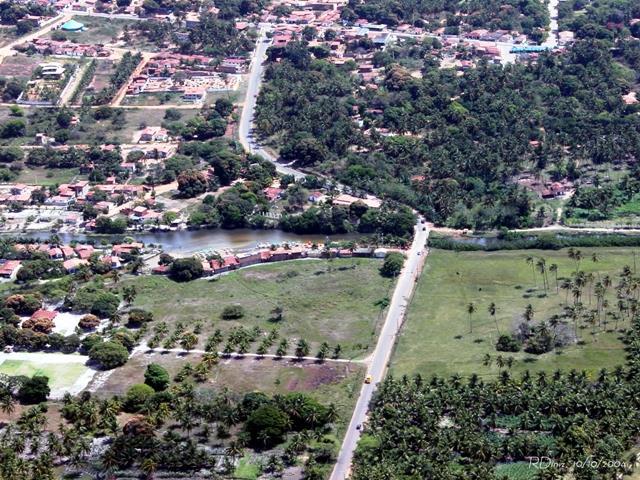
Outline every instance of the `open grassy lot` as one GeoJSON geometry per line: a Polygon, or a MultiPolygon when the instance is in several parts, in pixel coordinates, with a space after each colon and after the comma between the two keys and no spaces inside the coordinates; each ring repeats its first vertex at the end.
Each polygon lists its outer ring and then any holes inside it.
{"type": "MultiPolygon", "coordinates": [[[[554,263],[558,265],[558,278],[570,277],[577,264],[567,256],[567,250],[555,251],[454,252],[434,249],[429,255],[426,267],[420,280],[392,364],[393,374],[417,373],[450,375],[456,373],[464,374],[497,375],[499,370],[496,365],[484,366],[483,361],[485,354],[515,357],[513,370],[517,372],[525,370],[585,369],[591,371],[620,364],[624,361],[623,346],[619,339],[620,333],[613,331],[613,321],[606,324],[606,331],[599,330],[592,334],[591,328],[580,328],[579,333],[580,342],[540,355],[499,352],[494,347],[499,333],[512,333],[517,325],[521,323],[527,305],[531,303],[534,313],[532,323],[547,320],[554,314],[561,313],[567,298],[567,292],[561,289],[557,294],[554,273],[549,273],[550,292],[544,297],[541,275],[533,270],[526,260],[528,256],[545,258],[547,267],[554,263]],[[467,304],[474,302],[476,311],[472,316],[473,333],[471,333],[467,304]],[[495,323],[488,312],[488,307],[493,301],[496,305],[495,323]]],[[[615,286],[623,265],[634,265],[633,250],[624,248],[583,249],[579,268],[586,273],[592,272],[596,279],[609,273],[615,286]],[[592,253],[598,254],[597,262],[591,261],[592,253]]],[[[582,300],[586,308],[595,309],[596,300],[588,297],[586,291],[582,300]]],[[[612,286],[608,298],[612,311],[617,307],[612,286]]],[[[619,328],[629,325],[621,322],[619,328]]],[[[571,293],[567,301],[572,304],[571,293]]]]}
{"type": "MultiPolygon", "coordinates": [[[[100,44],[104,44],[113,43],[123,31],[126,26],[130,26],[137,22],[131,20],[107,18],[81,16],[77,16],[73,19],[85,25],[86,30],[79,32],[64,32],[68,40],[79,43],[100,44]]],[[[51,37],[52,32],[48,32],[44,37],[51,37]]]]}
{"type": "Polygon", "coordinates": [[[165,321],[170,327],[181,320],[189,330],[196,321],[202,321],[203,328],[199,344],[201,348],[204,340],[216,327],[225,332],[238,325],[248,328],[258,325],[264,332],[277,327],[281,338],[289,338],[291,354],[298,339],[303,338],[311,344],[311,351],[314,355],[320,343],[326,340],[332,347],[339,343],[343,348],[343,356],[362,354],[372,348],[383,312],[378,302],[389,296],[393,281],[379,275],[380,261],[373,259],[336,259],[331,261],[323,260],[303,260],[256,266],[231,273],[215,280],[204,279],[181,284],[164,277],[154,276],[139,277],[122,283],[135,285],[138,292],[134,305],[152,312],[156,321],[165,321]],[[220,315],[225,306],[239,305],[244,308],[245,316],[238,320],[221,320],[220,315]],[[276,322],[272,320],[272,311],[277,305],[284,309],[283,320],[276,322]]]}
{"type": "Polygon", "coordinates": [[[157,93],[153,92],[154,93],[144,93],[137,95],[133,95],[125,96],[122,102],[122,105],[138,106],[153,106],[166,105],[170,106],[175,105],[186,105],[192,103],[183,100],[180,93],[172,92],[157,93]]]}
{"type": "MultiPolygon", "coordinates": [[[[90,143],[95,142],[108,143],[112,142],[117,143],[132,143],[135,132],[147,126],[160,126],[163,121],[166,109],[162,108],[146,109],[123,109],[125,113],[125,120],[122,126],[115,128],[110,119],[97,121],[89,118],[78,127],[78,134],[74,131],[73,143],[90,143]]],[[[181,109],[181,122],[187,121],[199,112],[195,109],[181,109]]]]}
{"type": "Polygon", "coordinates": [[[52,391],[61,389],[70,388],[80,376],[88,370],[87,367],[80,363],[74,363],[60,364],[62,363],[48,364],[34,361],[24,360],[14,360],[8,359],[0,362],[0,373],[12,376],[23,375],[30,377],[34,375],[43,375],[49,377],[49,385],[52,391]]]}
{"type": "Polygon", "coordinates": [[[37,68],[38,64],[44,61],[43,57],[39,56],[29,56],[18,54],[5,57],[0,65],[0,77],[6,77],[15,78],[19,80],[26,80],[31,78],[33,71],[37,68]]]}
{"type": "Polygon", "coordinates": [[[22,183],[47,186],[64,183],[70,183],[75,178],[79,176],[79,168],[50,169],[37,167],[35,168],[25,168],[19,172],[19,175],[15,182],[22,183]]]}

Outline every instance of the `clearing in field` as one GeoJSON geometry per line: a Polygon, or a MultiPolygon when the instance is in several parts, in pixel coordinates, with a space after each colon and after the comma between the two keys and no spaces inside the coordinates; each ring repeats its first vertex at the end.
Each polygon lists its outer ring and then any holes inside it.
{"type": "Polygon", "coordinates": [[[527,370],[584,369],[593,372],[605,367],[609,369],[624,362],[624,353],[620,332],[628,326],[628,304],[620,313],[615,291],[624,265],[629,265],[633,276],[634,262],[633,250],[625,248],[583,248],[579,262],[568,257],[568,249],[553,251],[456,252],[433,249],[427,259],[427,264],[418,285],[392,364],[393,374],[451,375],[460,374],[496,375],[505,365],[498,365],[512,356],[514,361],[511,367],[515,372],[527,370]],[[520,325],[526,324],[529,317],[528,326],[535,327],[544,321],[554,331],[571,339],[566,345],[542,354],[527,353],[522,350],[516,353],[496,351],[495,345],[500,334],[513,334],[520,325]],[[579,299],[577,289],[561,288],[563,281],[573,279],[575,270],[583,271],[585,284],[580,288],[579,299]],[[607,274],[612,282],[604,296],[607,305],[601,308],[594,292],[598,282],[604,282],[607,274]],[[549,285],[545,294],[542,277],[536,264],[544,257],[549,285]],[[591,318],[591,323],[570,319],[578,299],[582,319],[591,318]],[[492,301],[496,307],[495,317],[490,314],[489,308],[492,301]],[[558,282],[551,267],[552,263],[557,265],[558,282]]]}
{"type": "Polygon", "coordinates": [[[371,259],[335,259],[331,260],[303,260],[261,265],[237,271],[213,280],[203,279],[185,283],[177,283],[165,277],[155,276],[144,276],[122,283],[136,286],[138,293],[134,305],[154,313],[155,324],[164,320],[172,331],[177,322],[182,322],[186,329],[192,329],[195,322],[202,322],[202,332],[199,336],[198,348],[202,348],[206,336],[218,328],[225,334],[234,327],[252,328],[257,325],[263,332],[278,328],[280,339],[287,338],[290,344],[289,354],[293,354],[296,340],[303,338],[310,343],[312,356],[322,342],[328,342],[331,348],[340,343],[344,357],[361,355],[373,348],[379,324],[383,317],[385,301],[391,295],[393,282],[379,275],[380,260],[371,259]],[[239,304],[244,311],[244,317],[234,320],[221,320],[223,308],[239,304]],[[283,309],[282,320],[275,320],[273,312],[277,306],[283,309]]]}
{"type": "Polygon", "coordinates": [[[32,353],[16,352],[18,353],[0,354],[0,373],[12,376],[23,375],[30,377],[34,375],[43,375],[48,377],[51,390],[50,398],[61,398],[66,391],[76,394],[86,386],[94,375],[95,371],[85,366],[87,356],[41,353],[32,353]]]}
{"type": "Polygon", "coordinates": [[[16,55],[5,57],[0,65],[0,77],[14,78],[18,80],[28,80],[36,69],[40,63],[44,62],[44,57],[34,56],[29,56],[16,54],[16,55]]]}

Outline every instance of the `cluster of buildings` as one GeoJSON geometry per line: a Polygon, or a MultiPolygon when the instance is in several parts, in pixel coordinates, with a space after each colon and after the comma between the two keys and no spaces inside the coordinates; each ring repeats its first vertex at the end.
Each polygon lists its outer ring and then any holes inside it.
{"type": "Polygon", "coordinates": [[[42,55],[50,55],[72,57],[108,57],[112,52],[101,44],[82,44],[69,41],[58,41],[46,38],[36,38],[30,42],[17,46],[16,50],[20,51],[33,52],[42,55]]]}
{"type": "Polygon", "coordinates": [[[34,191],[39,189],[39,187],[18,183],[16,184],[6,184],[0,185],[0,205],[5,205],[16,204],[23,205],[31,202],[32,195],[34,191]]]}
{"type": "MultiPolygon", "coordinates": [[[[88,265],[91,258],[96,255],[97,261],[107,265],[109,269],[121,269],[126,262],[122,257],[143,251],[144,245],[140,243],[134,243],[117,244],[103,248],[97,248],[88,244],[80,244],[73,246],[44,243],[14,244],[13,250],[17,256],[23,259],[28,259],[35,253],[44,254],[49,260],[60,261],[66,273],[74,273],[83,265],[88,265]]],[[[0,278],[14,278],[22,265],[22,260],[0,260],[0,278]]]]}
{"type": "Polygon", "coordinates": [[[557,181],[542,180],[529,175],[524,175],[517,179],[517,184],[530,190],[543,199],[551,199],[565,196],[573,190],[573,183],[567,180],[557,181]]]}
{"type": "MultiPolygon", "coordinates": [[[[260,249],[239,253],[229,253],[211,258],[201,260],[204,274],[206,276],[217,275],[241,268],[263,263],[276,262],[306,258],[342,258],[363,257],[384,258],[389,251],[401,251],[403,250],[368,247],[344,248],[320,248],[315,245],[305,244],[296,246],[281,246],[268,249],[260,249]]],[[[152,273],[161,275],[170,273],[171,265],[158,265],[152,269],[152,273]]]]}
{"type": "Polygon", "coordinates": [[[203,103],[207,92],[217,91],[236,90],[239,84],[239,78],[235,75],[245,73],[248,64],[247,59],[232,57],[224,59],[217,66],[213,58],[200,55],[186,55],[161,53],[148,60],[141,68],[140,73],[132,77],[127,88],[127,95],[135,95],[155,93],[179,93],[184,101],[196,103],[203,103]]]}

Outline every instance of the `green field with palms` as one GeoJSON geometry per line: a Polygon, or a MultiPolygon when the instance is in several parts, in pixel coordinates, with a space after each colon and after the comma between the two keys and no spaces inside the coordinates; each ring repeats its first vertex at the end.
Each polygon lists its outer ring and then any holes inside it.
{"type": "Polygon", "coordinates": [[[640,255],[634,263],[634,250],[627,248],[583,248],[570,257],[568,248],[558,251],[527,250],[488,252],[457,252],[433,249],[430,253],[408,313],[392,364],[393,374],[449,375],[477,373],[484,376],[498,375],[501,370],[508,369],[517,372],[527,370],[584,369],[593,372],[603,367],[611,368],[624,362],[624,351],[620,337],[629,324],[629,316],[637,307],[640,283],[633,272],[640,265],[640,255]],[[522,323],[536,328],[542,324],[572,338],[565,345],[542,354],[500,352],[494,347],[500,334],[512,334],[522,323]],[[626,264],[628,269],[623,300],[617,299],[620,274],[626,264]]]}

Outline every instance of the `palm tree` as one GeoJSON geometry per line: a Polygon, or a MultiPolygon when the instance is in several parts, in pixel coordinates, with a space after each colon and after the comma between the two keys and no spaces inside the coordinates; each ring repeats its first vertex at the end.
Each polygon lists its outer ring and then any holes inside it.
{"type": "Polygon", "coordinates": [[[111,276],[114,284],[118,284],[121,278],[121,275],[119,271],[118,270],[114,270],[111,272],[111,276]]]}
{"type": "Polygon", "coordinates": [[[276,356],[278,357],[282,357],[287,354],[288,346],[289,348],[289,343],[287,339],[283,338],[280,343],[276,352],[276,356]]]}
{"type": "Polygon", "coordinates": [[[544,258],[540,258],[536,263],[536,267],[538,271],[541,275],[543,280],[543,287],[546,294],[548,285],[547,284],[546,265],[546,261],[544,258]]]}
{"type": "Polygon", "coordinates": [[[302,339],[300,339],[297,344],[295,352],[296,357],[300,360],[304,357],[308,356],[310,348],[309,345],[306,340],[302,339]]]}
{"type": "Polygon", "coordinates": [[[131,286],[125,287],[123,290],[123,298],[125,302],[129,305],[131,305],[134,301],[137,295],[137,289],[134,284],[131,286]]]}
{"type": "Polygon", "coordinates": [[[490,354],[485,354],[483,358],[483,365],[489,367],[490,367],[492,362],[492,358],[490,354]]]}
{"type": "Polygon", "coordinates": [[[213,352],[208,352],[204,354],[202,358],[202,362],[207,368],[211,368],[218,363],[218,354],[213,352]]]}
{"type": "Polygon", "coordinates": [[[231,457],[235,460],[235,458],[240,457],[244,454],[244,448],[242,442],[238,440],[232,440],[228,446],[225,450],[225,454],[231,457]]]}
{"type": "Polygon", "coordinates": [[[564,279],[560,286],[561,289],[565,290],[566,295],[565,296],[565,304],[568,304],[568,295],[570,291],[572,291],[573,287],[573,283],[572,281],[568,279],[564,279]]]}
{"type": "Polygon", "coordinates": [[[475,313],[476,309],[475,305],[473,302],[469,302],[466,308],[467,314],[468,312],[469,319],[470,333],[472,333],[472,315],[475,313]]]}
{"type": "Polygon", "coordinates": [[[157,463],[155,459],[151,457],[147,457],[141,462],[140,467],[141,471],[144,473],[146,478],[150,480],[153,479],[154,474],[157,468],[157,463]]]}
{"type": "Polygon", "coordinates": [[[316,356],[317,357],[319,361],[323,362],[327,355],[329,351],[329,346],[327,342],[323,342],[316,356]]]}
{"type": "Polygon", "coordinates": [[[492,318],[495,324],[497,332],[500,336],[500,330],[495,316],[497,308],[494,302],[491,302],[488,308],[488,312],[492,318]]]}
{"type": "Polygon", "coordinates": [[[568,254],[569,258],[575,262],[576,266],[576,272],[578,272],[579,268],[580,261],[583,259],[582,254],[580,250],[579,249],[575,249],[572,247],[568,249],[568,254]]]}
{"type": "Polygon", "coordinates": [[[180,344],[182,348],[188,351],[192,350],[196,345],[198,341],[198,338],[194,333],[190,332],[185,332],[182,336],[180,340],[180,344]]]}
{"type": "Polygon", "coordinates": [[[553,273],[555,278],[556,288],[556,293],[560,292],[559,291],[558,274],[558,265],[554,263],[552,263],[549,267],[549,271],[553,273]]]}
{"type": "Polygon", "coordinates": [[[15,400],[9,391],[5,391],[7,392],[3,392],[2,398],[0,400],[0,409],[4,413],[11,417],[15,410],[15,400]]]}
{"type": "Polygon", "coordinates": [[[534,315],[534,311],[532,305],[528,304],[525,308],[524,314],[523,315],[525,320],[529,323],[533,320],[534,315]]]}
{"type": "Polygon", "coordinates": [[[534,257],[530,256],[527,256],[526,258],[526,262],[531,268],[534,281],[534,286],[538,287],[537,286],[537,285],[535,273],[535,262],[534,257]]]}

